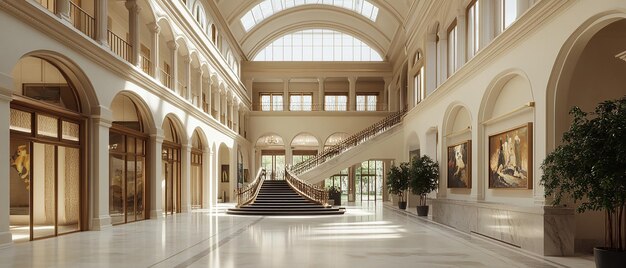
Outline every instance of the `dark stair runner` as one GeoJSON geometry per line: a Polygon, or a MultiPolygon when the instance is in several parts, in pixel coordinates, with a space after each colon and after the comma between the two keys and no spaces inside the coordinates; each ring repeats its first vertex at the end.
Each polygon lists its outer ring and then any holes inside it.
{"type": "Polygon", "coordinates": [[[228,214],[237,215],[251,215],[274,216],[291,216],[314,215],[339,215],[344,214],[345,209],[339,208],[326,207],[309,200],[302,196],[289,186],[288,181],[280,180],[275,181],[264,181],[259,191],[257,198],[253,203],[236,208],[232,208],[227,211],[228,214]]]}

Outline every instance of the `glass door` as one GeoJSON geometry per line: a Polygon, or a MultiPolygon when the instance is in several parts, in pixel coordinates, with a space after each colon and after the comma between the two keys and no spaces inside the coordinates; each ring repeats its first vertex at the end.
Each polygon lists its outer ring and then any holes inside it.
{"type": "Polygon", "coordinates": [[[163,210],[164,214],[172,214],[181,212],[180,205],[181,164],[180,161],[180,148],[173,146],[169,146],[164,143],[162,153],[162,168],[163,204],[163,210]]]}
{"type": "Polygon", "coordinates": [[[203,199],[202,192],[203,187],[202,180],[202,152],[198,151],[192,150],[191,155],[191,198],[191,202],[192,209],[198,209],[202,208],[202,197],[203,199]]]}
{"type": "Polygon", "coordinates": [[[267,179],[272,180],[283,180],[284,178],[285,162],[285,158],[284,151],[273,151],[269,152],[267,151],[262,151],[261,165],[266,171],[267,179]]]}

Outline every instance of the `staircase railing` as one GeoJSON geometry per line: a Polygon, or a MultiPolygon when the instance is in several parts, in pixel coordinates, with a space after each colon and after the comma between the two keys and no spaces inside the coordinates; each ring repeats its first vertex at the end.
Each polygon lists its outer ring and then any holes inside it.
{"type": "Polygon", "coordinates": [[[266,177],[266,173],[265,169],[260,169],[255,179],[249,184],[247,186],[235,189],[235,193],[237,197],[237,206],[238,208],[251,202],[255,200],[257,196],[261,186],[266,177]]]}
{"type": "Polygon", "coordinates": [[[301,180],[291,171],[286,167],[285,179],[291,187],[297,191],[297,192],[310,200],[320,204],[324,206],[328,206],[328,191],[325,190],[318,187],[305,182],[301,180]]]}
{"type": "Polygon", "coordinates": [[[350,149],[362,143],[400,123],[407,110],[403,109],[390,115],[378,122],[350,136],[339,143],[324,150],[313,157],[294,165],[290,170],[294,174],[301,174],[308,170],[309,170],[350,149]]]}

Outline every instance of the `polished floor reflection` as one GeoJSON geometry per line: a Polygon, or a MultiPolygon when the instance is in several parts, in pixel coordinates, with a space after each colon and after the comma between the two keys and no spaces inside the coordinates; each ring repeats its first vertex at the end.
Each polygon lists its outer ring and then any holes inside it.
{"type": "Polygon", "coordinates": [[[225,215],[225,210],[233,205],[221,205],[213,210],[202,210],[117,226],[107,230],[77,233],[37,241],[18,243],[7,249],[0,249],[0,266],[5,267],[229,267],[461,267],[590,267],[594,264],[588,257],[546,258],[523,254],[514,249],[454,231],[383,206],[381,202],[365,202],[358,205],[347,206],[347,214],[339,216],[311,217],[251,217],[225,215]]]}

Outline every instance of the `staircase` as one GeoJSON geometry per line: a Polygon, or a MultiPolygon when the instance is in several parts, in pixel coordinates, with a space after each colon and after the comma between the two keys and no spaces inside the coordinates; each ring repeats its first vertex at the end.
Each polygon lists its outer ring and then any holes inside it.
{"type": "Polygon", "coordinates": [[[273,216],[292,216],[315,215],[339,215],[344,214],[345,209],[341,208],[335,208],[324,206],[312,201],[308,200],[293,189],[286,180],[276,180],[274,181],[263,181],[255,200],[251,203],[237,208],[232,208],[227,211],[227,214],[236,215],[250,215],[273,216]]]}

